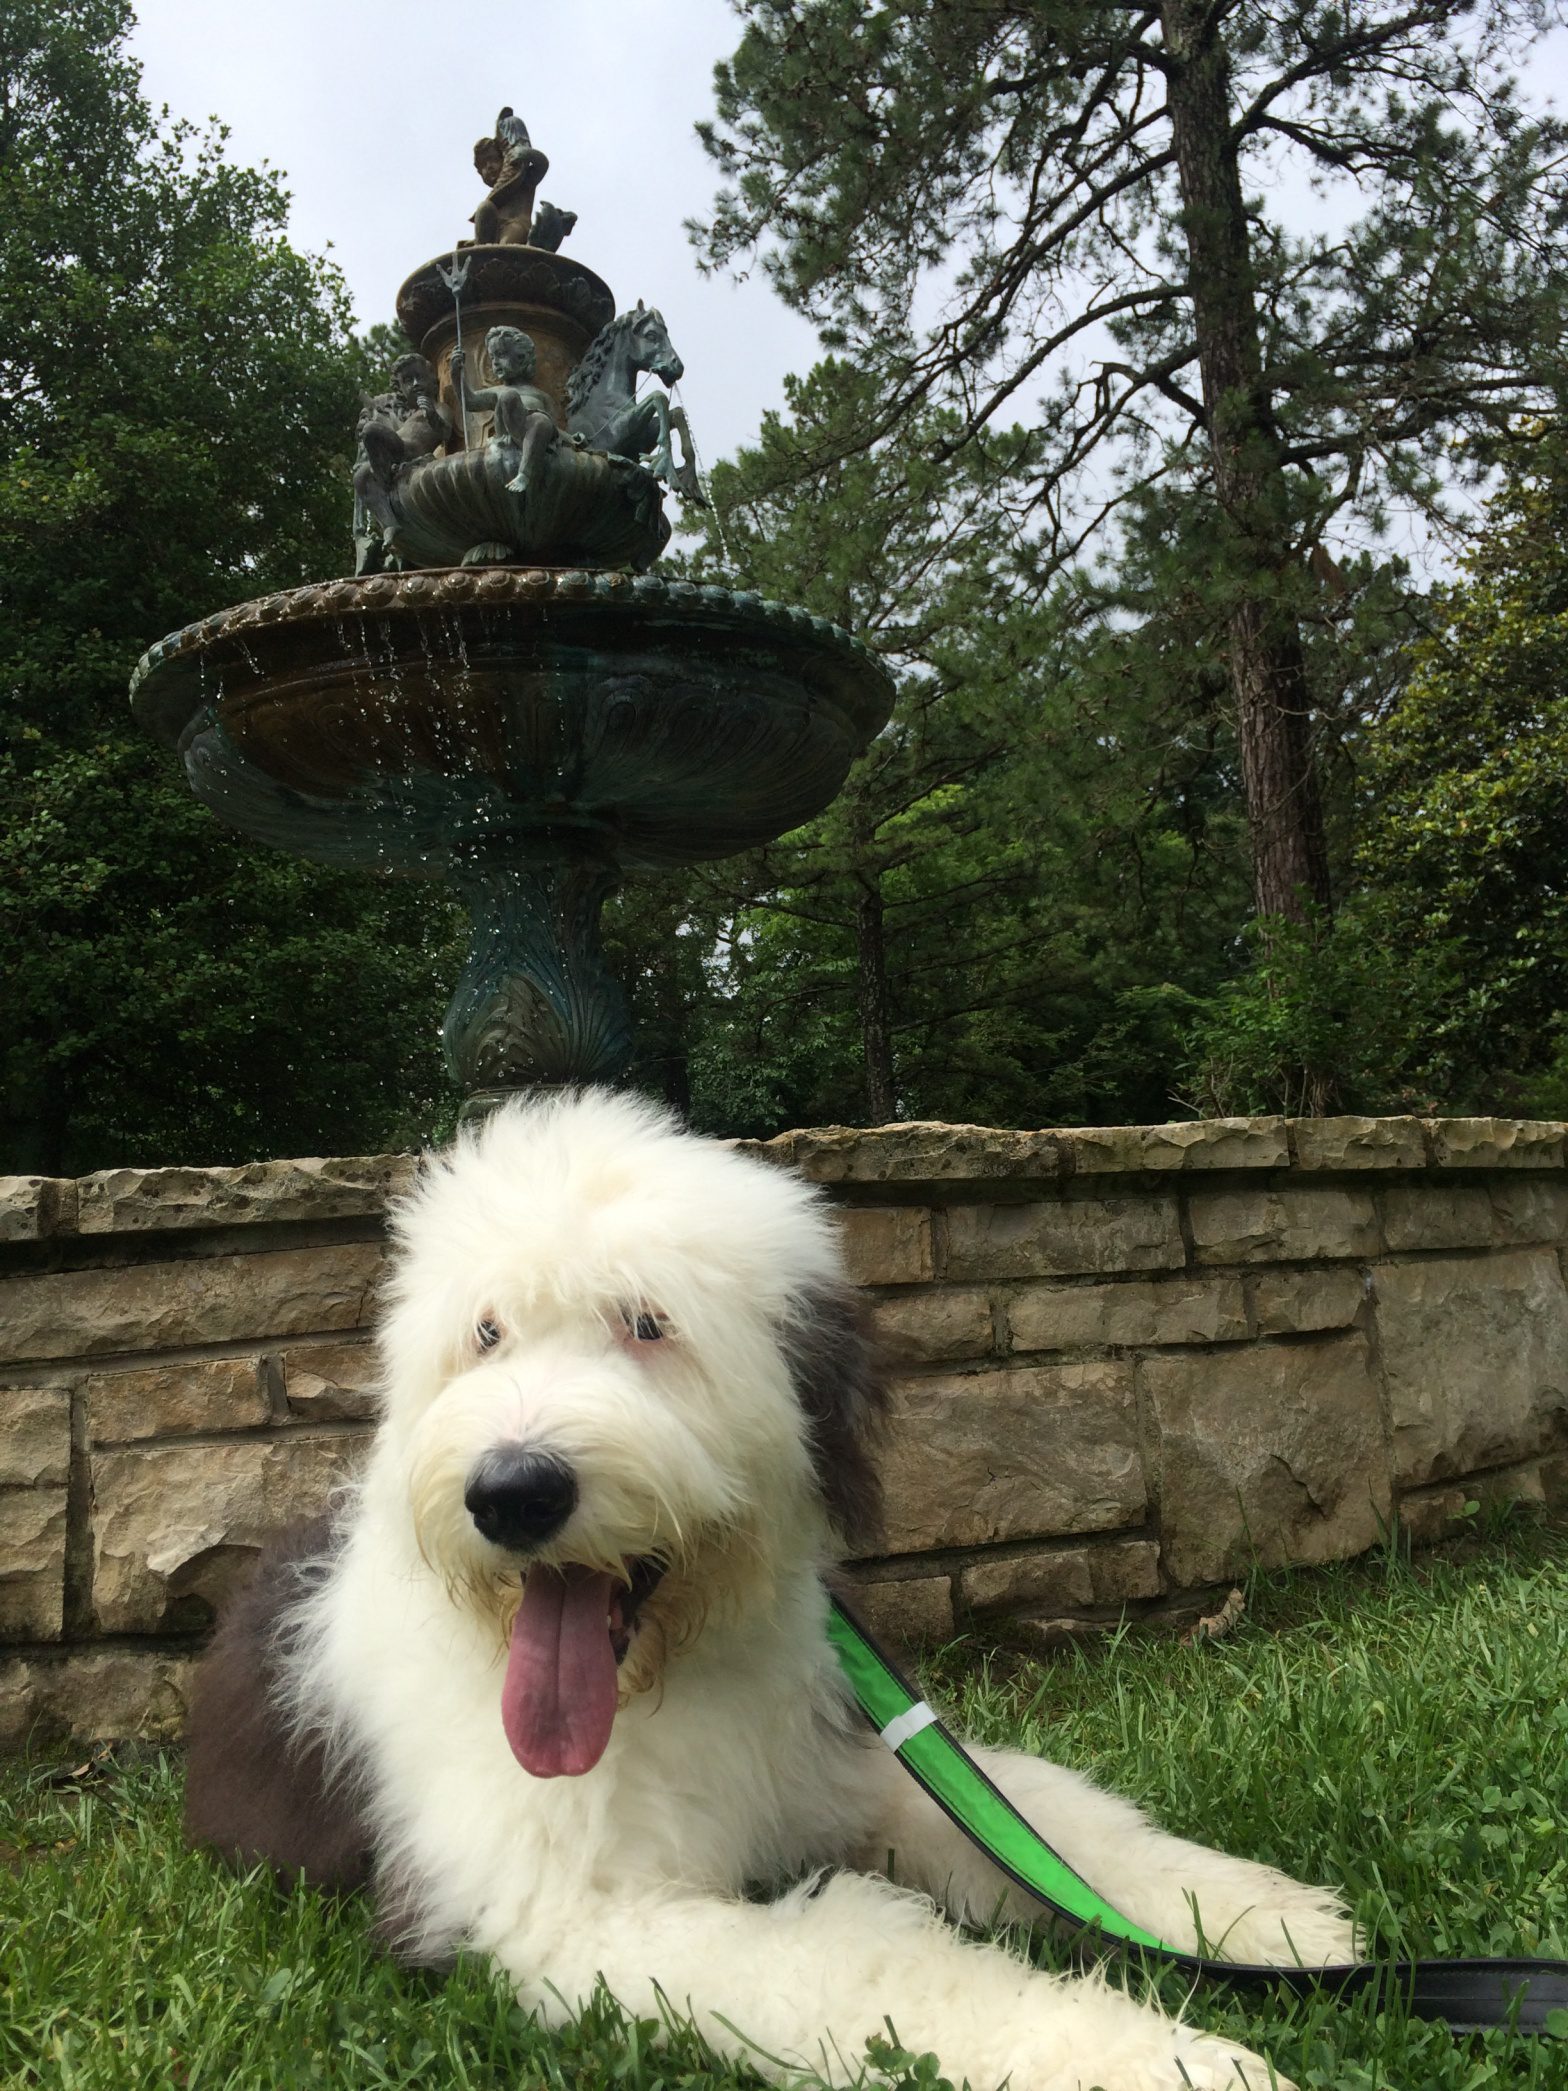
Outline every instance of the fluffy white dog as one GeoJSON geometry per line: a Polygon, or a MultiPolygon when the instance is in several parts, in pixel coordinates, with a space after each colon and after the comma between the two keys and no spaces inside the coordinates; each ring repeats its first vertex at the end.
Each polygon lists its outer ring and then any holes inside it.
{"type": "MultiPolygon", "coordinates": [[[[689,2012],[712,2045],[776,2074],[853,2080],[883,2023],[980,2091],[1159,2091],[1274,2081],[1264,2064],[1089,1977],[1056,1978],[943,1922],[986,1921],[1009,1902],[1004,1882],[922,1794],[850,1703],[825,1633],[824,1573],[876,1507],[871,1447],[881,1404],[826,1209],[785,1172],[682,1132],[642,1103],[592,1093],[505,1108],[433,1164],[395,1216],[396,1268],[380,1338],[385,1406],[364,1478],[331,1521],[273,1554],[219,1631],[193,1714],[188,1821],[196,1840],[335,1885],[372,1879],[387,1937],[413,1958],[442,1958],[460,1944],[491,1954],[546,2023],[577,2010],[600,1982],[635,2013],[689,2012]]],[[[1015,1753],[981,1751],[986,1770],[1115,1908],[1174,1944],[1196,1946],[1195,1921],[1236,1960],[1348,1959],[1352,1930],[1335,1895],[1169,1836],[1077,1774],[1015,1753]]]]}

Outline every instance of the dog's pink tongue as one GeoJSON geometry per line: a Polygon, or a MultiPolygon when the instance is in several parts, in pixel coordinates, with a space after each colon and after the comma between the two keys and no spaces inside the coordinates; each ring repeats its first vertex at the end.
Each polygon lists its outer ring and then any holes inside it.
{"type": "Polygon", "coordinates": [[[573,1566],[561,1571],[537,1565],[526,1576],[523,1599],[513,1626],[502,1696],[502,1720],[510,1747],[521,1766],[537,1777],[583,1774],[597,1763],[606,1748],[617,1706],[617,1665],[607,1620],[617,1581],[610,1575],[573,1566]]]}

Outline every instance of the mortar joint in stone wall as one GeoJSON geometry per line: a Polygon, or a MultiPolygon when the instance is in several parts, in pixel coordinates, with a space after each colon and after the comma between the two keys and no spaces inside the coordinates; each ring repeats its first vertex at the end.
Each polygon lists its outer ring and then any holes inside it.
{"type": "Polygon", "coordinates": [[[0,1391],[19,1385],[68,1384],[86,1372],[111,1372],[155,1366],[168,1367],[256,1355],[260,1344],[279,1349],[331,1344],[371,1348],[374,1340],[371,1327],[360,1325],[253,1335],[219,1340],[212,1343],[85,1354],[70,1358],[50,1357],[8,1360],[0,1369],[0,1391]]]}
{"type": "Polygon", "coordinates": [[[944,1288],[947,1282],[948,1258],[948,1220],[945,1206],[933,1206],[930,1213],[930,1236],[933,1284],[944,1288]]]}
{"type": "Polygon", "coordinates": [[[1189,1274],[1197,1272],[1200,1268],[1190,1205],[1190,1185],[1180,1184],[1177,1193],[1177,1223],[1183,1250],[1183,1270],[1189,1274]]]}
{"type": "Polygon", "coordinates": [[[220,1228],[162,1233],[51,1237],[40,1241],[0,1244],[0,1279],[198,1264],[226,1257],[244,1257],[387,1241],[388,1229],[383,1217],[371,1215],[313,1222],[237,1221],[220,1228]]]}
{"type": "Polygon", "coordinates": [[[1418,1483],[1396,1483],[1394,1492],[1397,1505],[1440,1493],[1484,1488],[1489,1484],[1527,1474],[1547,1463],[1553,1463],[1568,1454],[1568,1432],[1555,1443],[1549,1443],[1536,1453],[1520,1457],[1510,1457],[1492,1464],[1438,1477],[1418,1483]]]}
{"type": "Polygon", "coordinates": [[[261,1381],[271,1414],[271,1421],[274,1427],[292,1427],[294,1422],[287,1400],[285,1372],[281,1355],[277,1352],[267,1352],[260,1360],[261,1381]]]}
{"type": "Polygon", "coordinates": [[[218,1430],[168,1431],[152,1437],[102,1438],[94,1441],[90,1450],[96,1454],[132,1453],[155,1457],[162,1451],[224,1449],[247,1444],[290,1444],[364,1437],[367,1428],[363,1420],[305,1420],[289,1412],[282,1420],[218,1430]]]}
{"type": "Polygon", "coordinates": [[[1144,1368],[1146,1353],[1140,1351],[1132,1360],[1134,1431],[1148,1504],[1148,1523],[1159,1545],[1162,1577],[1164,1572],[1164,1537],[1162,1523],[1162,1478],[1161,1439],[1158,1415],[1146,1384],[1144,1368]]]}
{"type": "Polygon", "coordinates": [[[70,1455],[67,1487],[62,1636],[66,1640],[77,1639],[91,1632],[93,1615],[92,1594],[93,1566],[91,1453],[85,1387],[77,1383],[70,1390],[70,1455]]]}
{"type": "Polygon", "coordinates": [[[1378,1409],[1383,1451],[1393,1483],[1397,1503],[1398,1487],[1395,1458],[1395,1436],[1392,1393],[1383,1357],[1373,1267],[1367,1266],[1362,1274],[1367,1306],[1364,1325],[1369,1360],[1378,1394],[1378,1409]]]}

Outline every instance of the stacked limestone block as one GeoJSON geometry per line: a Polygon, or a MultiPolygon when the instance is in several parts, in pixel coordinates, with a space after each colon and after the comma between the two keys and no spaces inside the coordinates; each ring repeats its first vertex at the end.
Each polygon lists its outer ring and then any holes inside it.
{"type": "MultiPolygon", "coordinates": [[[[1468,1501],[1568,1498],[1568,1182],[1562,1125],[1492,1120],[1248,1120],[1032,1133],[931,1125],[792,1133],[753,1151],[796,1165],[840,1205],[848,1257],[896,1371],[883,1550],[854,1567],[872,1617],[902,1638],[943,1638],[960,1629],[1044,1644],[1133,1615],[1189,1616],[1250,1563],[1323,1562],[1374,1547],[1396,1520],[1420,1540],[1449,1530],[1468,1501]]],[[[383,1157],[204,1170],[116,1171],[78,1181],[0,1180],[0,1644],[0,1747],[53,1737],[177,1733],[188,1670],[217,1605],[270,1529],[319,1506],[361,1454],[374,1404],[370,1339],[388,1195],[411,1177],[411,1158],[383,1157]]]]}
{"type": "Polygon", "coordinates": [[[1421,1542],[1453,1528],[1468,1502],[1568,1499],[1568,1190],[1562,1125],[1493,1120],[1252,1119],[1031,1134],[938,1125],[796,1133],[769,1144],[844,1201],[851,1258],[897,1376],[885,1556],[858,1565],[868,1610],[885,1628],[937,1637],[974,1628],[1039,1645],[1144,1612],[1189,1618],[1251,1564],[1324,1563],[1377,1546],[1396,1521],[1421,1542]]]}
{"type": "Polygon", "coordinates": [[[181,1725],[188,1667],[219,1603],[270,1531],[319,1507],[362,1450],[373,1405],[369,1328],[382,1262],[385,1201],[414,1167],[405,1157],[367,1159],[265,1163],[238,1169],[115,1171],[79,1180],[0,1179],[0,1644],[0,1748],[59,1735],[171,1734],[181,1725]]]}

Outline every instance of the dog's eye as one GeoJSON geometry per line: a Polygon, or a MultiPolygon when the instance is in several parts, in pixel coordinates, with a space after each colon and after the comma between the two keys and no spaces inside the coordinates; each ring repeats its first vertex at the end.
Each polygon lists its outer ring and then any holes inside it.
{"type": "Polygon", "coordinates": [[[484,1353],[492,1349],[501,1341],[502,1330],[500,1325],[494,1318],[486,1316],[477,1322],[474,1332],[474,1340],[477,1348],[484,1353]]]}
{"type": "Polygon", "coordinates": [[[663,1318],[657,1314],[646,1310],[626,1313],[627,1329],[637,1342],[654,1342],[662,1340],[667,1332],[663,1318]]]}

